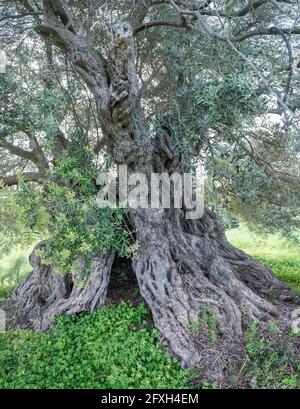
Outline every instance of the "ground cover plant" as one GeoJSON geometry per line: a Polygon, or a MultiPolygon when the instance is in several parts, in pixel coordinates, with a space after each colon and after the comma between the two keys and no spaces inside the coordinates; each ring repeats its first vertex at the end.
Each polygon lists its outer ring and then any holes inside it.
{"type": "MultiPolygon", "coordinates": [[[[109,294],[111,298],[110,305],[91,314],[57,318],[54,329],[48,333],[11,329],[0,336],[0,388],[172,388],[204,388],[213,389],[221,387],[238,388],[284,388],[299,388],[300,376],[300,338],[290,333],[282,337],[276,335],[278,327],[276,323],[261,331],[259,322],[254,321],[248,328],[243,344],[243,352],[237,365],[228,371],[226,379],[221,382],[211,382],[205,379],[201,371],[191,371],[182,369],[178,361],[170,359],[159,342],[158,334],[153,325],[151,313],[139,299],[134,305],[121,301],[125,293],[114,290],[109,294]]],[[[259,236],[243,226],[227,231],[227,236],[237,246],[266,262],[273,260],[275,273],[299,291],[297,285],[300,276],[298,246],[296,242],[289,242],[277,236],[259,236]]],[[[6,280],[3,292],[15,285],[15,279],[10,263],[14,266],[14,257],[20,255],[18,251],[2,258],[6,280]],[[7,278],[12,272],[12,282],[7,278]]],[[[207,323],[210,333],[210,341],[209,348],[213,348],[218,338],[214,321],[207,315],[207,323]]],[[[190,322],[191,332],[196,333],[205,329],[205,322],[190,322]]],[[[129,297],[134,298],[135,294],[132,290],[129,297]]],[[[30,252],[24,249],[24,256],[30,252]]]]}

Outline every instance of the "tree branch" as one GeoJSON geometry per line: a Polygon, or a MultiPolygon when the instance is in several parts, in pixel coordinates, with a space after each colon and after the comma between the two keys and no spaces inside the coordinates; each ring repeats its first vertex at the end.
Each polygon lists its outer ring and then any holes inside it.
{"type": "Polygon", "coordinates": [[[185,28],[188,26],[186,25],[184,20],[178,21],[158,20],[157,21],[153,21],[147,22],[142,24],[136,28],[134,30],[133,34],[136,35],[141,32],[145,30],[153,27],[162,26],[166,26],[180,28],[185,28]]]}
{"type": "MultiPolygon", "coordinates": [[[[300,34],[300,27],[286,28],[279,28],[274,26],[265,28],[259,28],[251,30],[243,34],[236,36],[232,35],[222,34],[213,30],[210,26],[205,20],[204,16],[207,15],[207,11],[185,9],[181,9],[175,0],[169,0],[169,2],[177,12],[181,15],[188,15],[193,17],[193,20],[200,22],[205,31],[211,36],[221,41],[225,42],[229,41],[233,43],[243,41],[247,39],[255,36],[274,35],[278,36],[284,34],[288,35],[295,34],[300,34]]],[[[251,3],[246,7],[250,12],[253,8],[255,2],[256,8],[261,5],[266,3],[266,1],[258,0],[251,3]],[[250,6],[252,3],[252,9],[250,6]]],[[[220,13],[216,10],[212,10],[214,16],[223,17],[231,17],[226,14],[220,13]]],[[[233,15],[236,16],[244,16],[245,11],[240,15],[241,11],[233,15]]],[[[282,2],[288,2],[283,0],[282,0],[282,2]]]]}
{"type": "Polygon", "coordinates": [[[14,155],[30,161],[36,164],[38,163],[38,160],[36,156],[32,151],[28,151],[21,148],[5,140],[4,137],[8,135],[7,134],[0,130],[0,147],[7,149],[10,153],[14,155]]]}
{"type": "Polygon", "coordinates": [[[129,16],[127,17],[127,21],[131,26],[134,29],[140,25],[141,25],[148,12],[150,7],[151,7],[154,2],[153,0],[135,0],[131,3],[133,3],[129,16]]]}
{"type": "Polygon", "coordinates": [[[54,24],[60,21],[64,27],[70,31],[75,33],[75,30],[73,26],[73,18],[66,4],[63,0],[43,0],[43,6],[45,21],[51,23],[49,24],[54,24]]]}
{"type": "Polygon", "coordinates": [[[234,16],[238,16],[241,17],[246,15],[255,10],[261,6],[267,3],[270,0],[253,0],[255,1],[250,1],[246,6],[239,10],[231,14],[234,16]]]}
{"type": "MultiPolygon", "coordinates": [[[[233,42],[240,42],[252,37],[257,36],[274,36],[282,35],[281,33],[288,35],[299,35],[300,33],[300,27],[288,28],[281,28],[273,26],[274,27],[255,29],[257,30],[252,30],[241,35],[236,37],[232,37],[231,40],[233,42]]],[[[221,41],[226,41],[225,37],[219,39],[223,40],[221,41]]]]}
{"type": "Polygon", "coordinates": [[[105,59],[99,54],[92,49],[85,39],[75,34],[64,27],[64,26],[56,24],[44,24],[36,27],[36,30],[39,34],[48,39],[55,45],[62,50],[74,66],[77,71],[88,85],[93,93],[101,97],[105,97],[107,94],[108,86],[108,82],[105,59]]]}
{"type": "Polygon", "coordinates": [[[0,184],[1,182],[6,186],[11,186],[18,185],[19,182],[18,181],[19,176],[20,176],[24,177],[27,181],[34,182],[38,182],[41,177],[41,175],[40,173],[32,172],[24,172],[24,173],[20,175],[4,176],[0,176],[0,184]]]}

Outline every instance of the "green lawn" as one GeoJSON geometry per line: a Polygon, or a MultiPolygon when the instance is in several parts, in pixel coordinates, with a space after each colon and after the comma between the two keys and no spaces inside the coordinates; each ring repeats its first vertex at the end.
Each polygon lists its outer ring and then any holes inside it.
{"type": "Polygon", "coordinates": [[[32,249],[32,247],[24,249],[16,249],[12,250],[9,254],[0,254],[0,298],[6,295],[10,291],[15,288],[17,284],[24,276],[30,272],[31,267],[28,260],[28,257],[32,249]]]}
{"type": "Polygon", "coordinates": [[[233,229],[227,232],[227,237],[232,244],[269,266],[279,278],[289,283],[294,290],[300,293],[300,251],[299,243],[291,242],[281,238],[277,235],[259,236],[244,227],[241,227],[237,229],[233,229]]]}

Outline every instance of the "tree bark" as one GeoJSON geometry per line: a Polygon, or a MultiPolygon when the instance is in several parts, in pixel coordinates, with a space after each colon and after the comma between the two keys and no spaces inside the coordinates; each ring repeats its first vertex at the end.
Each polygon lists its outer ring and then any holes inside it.
{"type": "Polygon", "coordinates": [[[55,267],[43,264],[40,256],[35,252],[43,246],[41,242],[34,250],[30,256],[30,260],[33,270],[21,285],[18,286],[13,297],[17,307],[18,314],[17,321],[19,326],[42,330],[48,330],[51,326],[53,318],[57,315],[67,315],[85,312],[91,312],[96,308],[103,306],[105,302],[111,269],[114,259],[114,252],[111,250],[94,258],[91,263],[90,273],[82,276],[81,272],[83,268],[82,262],[78,262],[78,270],[73,274],[66,275],[60,274],[55,271],[55,267]]]}

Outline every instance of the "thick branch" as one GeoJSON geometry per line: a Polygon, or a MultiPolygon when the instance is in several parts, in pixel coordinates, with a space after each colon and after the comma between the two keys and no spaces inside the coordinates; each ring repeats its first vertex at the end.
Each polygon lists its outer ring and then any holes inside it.
{"type": "Polygon", "coordinates": [[[63,51],[63,52],[69,59],[84,80],[88,85],[93,93],[99,97],[104,97],[107,95],[108,83],[106,68],[106,62],[104,58],[94,50],[93,50],[88,42],[83,38],[66,29],[63,25],[55,24],[44,24],[36,27],[36,30],[39,34],[48,39],[55,45],[63,51]]]}
{"type": "MultiPolygon", "coordinates": [[[[19,179],[19,175],[13,175],[11,176],[0,176],[0,182],[1,182],[6,186],[11,186],[18,185],[19,182],[18,177],[19,179]]],[[[27,180],[28,181],[34,182],[38,182],[41,177],[41,175],[40,173],[32,172],[24,172],[21,176],[27,180]]]]}
{"type": "MultiPolygon", "coordinates": [[[[243,17],[258,9],[260,7],[266,4],[270,3],[270,0],[257,0],[251,1],[243,7],[237,10],[228,12],[222,9],[212,8],[209,7],[212,1],[208,0],[206,3],[201,6],[195,7],[188,7],[188,3],[175,0],[165,0],[164,3],[171,3],[173,7],[175,7],[178,11],[181,7],[185,7],[185,11],[192,15],[195,12],[201,12],[202,15],[209,16],[218,16],[231,18],[234,17],[243,17]]],[[[281,3],[286,3],[290,4],[292,2],[288,0],[277,0],[281,3]]]]}
{"type": "Polygon", "coordinates": [[[8,150],[10,153],[16,156],[20,157],[24,159],[29,160],[34,163],[37,163],[38,161],[37,157],[35,155],[32,151],[28,151],[21,148],[8,142],[4,139],[1,138],[1,133],[0,136],[0,147],[1,147],[8,150]]]}
{"type": "Polygon", "coordinates": [[[235,16],[244,16],[248,14],[252,11],[255,10],[264,4],[270,1],[268,0],[253,0],[255,1],[250,1],[247,5],[238,11],[235,12],[231,14],[235,16]]]}
{"type": "Polygon", "coordinates": [[[60,22],[69,30],[75,33],[75,29],[73,27],[73,19],[69,10],[67,6],[63,0],[43,0],[43,5],[45,20],[51,24],[55,23],[60,22]]]}
{"type": "Polygon", "coordinates": [[[204,29],[210,36],[214,37],[219,40],[225,42],[229,41],[233,43],[240,42],[252,37],[257,36],[263,36],[265,35],[270,36],[276,35],[276,36],[284,34],[290,35],[293,34],[300,34],[300,27],[288,28],[279,28],[275,27],[263,28],[254,29],[247,32],[238,36],[231,36],[224,34],[224,35],[220,33],[215,31],[209,26],[200,13],[195,13],[196,16],[201,25],[204,29]]]}
{"type": "MultiPolygon", "coordinates": [[[[237,36],[227,34],[223,34],[214,30],[206,21],[204,16],[209,14],[205,11],[185,9],[180,8],[177,3],[173,0],[169,0],[170,3],[180,15],[192,16],[194,20],[198,21],[206,32],[211,36],[221,41],[226,42],[240,42],[252,37],[257,36],[265,36],[276,35],[276,36],[284,34],[288,35],[295,34],[300,34],[300,27],[286,28],[279,28],[274,26],[265,28],[263,27],[254,29],[237,36]]],[[[219,17],[228,17],[227,15],[221,12],[220,13],[216,10],[211,14],[219,17]]],[[[256,3],[260,5],[264,3],[257,1],[256,3]]],[[[236,14],[236,16],[242,16],[246,14],[236,14]]]]}
{"type": "MultiPolygon", "coordinates": [[[[273,26],[274,27],[265,28],[261,28],[253,30],[251,30],[248,32],[239,36],[233,37],[232,36],[231,41],[236,42],[240,42],[252,37],[257,36],[274,36],[282,35],[282,33],[288,35],[299,35],[300,33],[300,27],[286,28],[280,28],[273,26]]],[[[226,42],[226,37],[222,36],[221,40],[226,42]]]]}

